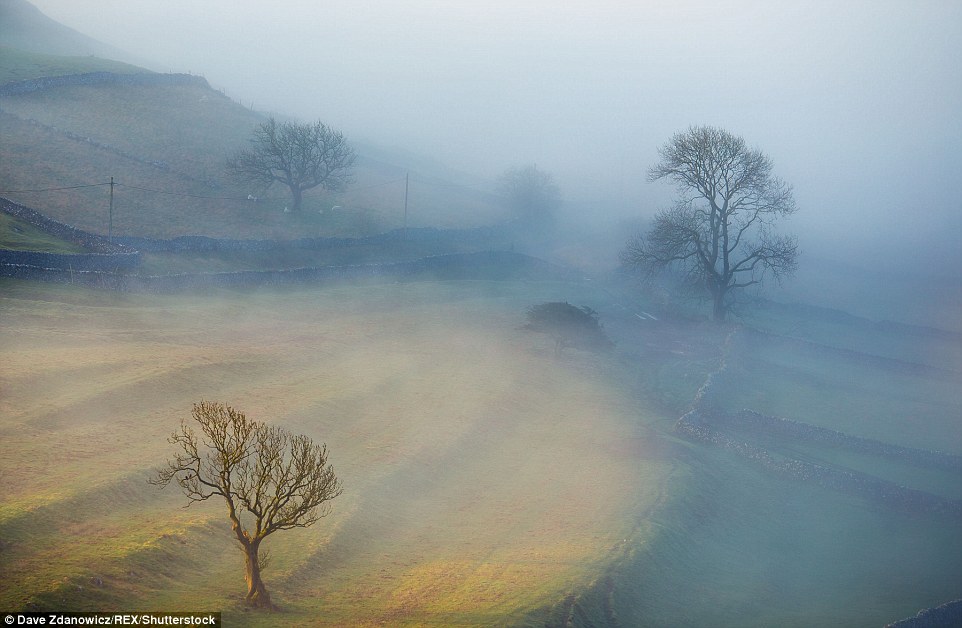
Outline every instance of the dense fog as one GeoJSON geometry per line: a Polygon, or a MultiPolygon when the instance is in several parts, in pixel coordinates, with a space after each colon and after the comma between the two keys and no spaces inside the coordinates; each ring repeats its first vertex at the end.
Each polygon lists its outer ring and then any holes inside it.
{"type": "Polygon", "coordinates": [[[556,175],[573,213],[602,221],[649,216],[672,197],[668,185],[646,183],[646,171],[670,136],[693,125],[710,124],[727,129],[770,154],[778,176],[793,184],[800,209],[791,224],[809,256],[854,261],[859,267],[915,270],[934,267],[940,275],[958,276],[962,261],[957,241],[962,229],[962,205],[952,187],[962,168],[962,67],[956,62],[962,45],[962,5],[951,1],[895,2],[676,2],[666,3],[493,1],[481,3],[409,2],[345,3],[159,0],[120,2],[110,0],[37,0],[34,4],[52,18],[127,52],[152,70],[199,73],[230,96],[256,109],[327,121],[355,139],[416,152],[487,181],[515,164],[532,163],[556,175]]]}
{"type": "MultiPolygon", "coordinates": [[[[11,174],[40,171],[45,189],[9,184],[14,198],[0,205],[1,226],[34,248],[58,218],[52,192],[70,192],[66,215],[100,245],[98,207],[76,189],[107,193],[107,240],[139,249],[99,257],[12,247],[0,300],[0,432],[8,454],[0,460],[0,606],[8,609],[217,608],[231,625],[269,625],[242,603],[240,559],[216,490],[208,505],[186,510],[176,485],[161,493],[144,481],[173,451],[168,436],[196,400],[224,401],[260,420],[328,444],[345,491],[319,526],[294,526],[271,539],[269,583],[290,625],[879,625],[948,603],[962,615],[962,396],[962,199],[953,189],[962,172],[962,3],[957,0],[550,2],[543,0],[331,2],[300,0],[29,0],[56,24],[28,58],[34,78],[66,47],[184,76],[128,75],[124,81],[197,83],[162,104],[127,85],[101,90],[91,64],[60,59],[82,83],[4,96],[2,121],[12,130],[2,153],[11,174]],[[376,190],[353,203],[317,186],[308,211],[282,189],[260,197],[216,187],[205,174],[233,169],[219,154],[260,118],[247,109],[285,119],[319,120],[344,133],[363,161],[354,191],[376,190]],[[665,163],[674,134],[727,130],[771,158],[775,183],[760,158],[746,199],[731,193],[744,218],[719,228],[689,190],[673,189],[665,163]],[[617,272],[653,216],[674,204],[677,220],[663,239],[671,261],[703,260],[642,287],[639,275],[617,272]],[[550,173],[533,213],[517,212],[504,173],[550,173]],[[730,300],[701,264],[757,237],[760,247],[733,265],[730,300]],[[705,321],[712,308],[675,289],[678,278],[713,293],[716,325],[705,321]],[[206,135],[189,122],[213,100],[223,106],[201,123],[238,118],[206,135]],[[758,260],[791,278],[755,292],[758,260]],[[408,186],[434,191],[408,223],[408,186]],[[144,181],[107,170],[123,160],[147,170],[144,181]],[[396,194],[391,219],[360,212],[396,194]],[[715,236],[713,254],[670,246],[715,236]]],[[[57,82],[10,75],[13,89],[57,82]]]]}

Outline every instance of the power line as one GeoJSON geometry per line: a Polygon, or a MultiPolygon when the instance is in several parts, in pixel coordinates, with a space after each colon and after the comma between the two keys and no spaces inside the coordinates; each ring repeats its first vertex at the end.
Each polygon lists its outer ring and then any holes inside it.
{"type": "MultiPolygon", "coordinates": [[[[123,187],[144,192],[180,197],[213,200],[238,201],[279,201],[284,199],[280,197],[250,197],[212,196],[164,190],[160,190],[111,181],[109,182],[47,188],[16,190],[0,190],[0,194],[37,193],[72,190],[98,187],[111,186],[123,187]]],[[[437,188],[450,188],[473,189],[485,187],[489,184],[481,183],[470,185],[447,183],[440,183],[427,179],[422,179],[418,182],[437,188]]],[[[344,192],[359,192],[407,181],[406,176],[360,187],[350,187],[344,192]]]]}
{"type": "Polygon", "coordinates": [[[48,188],[27,190],[0,190],[0,194],[27,193],[35,193],[57,191],[97,187],[113,185],[109,183],[103,183],[91,184],[72,186],[52,188],[48,188]]]}

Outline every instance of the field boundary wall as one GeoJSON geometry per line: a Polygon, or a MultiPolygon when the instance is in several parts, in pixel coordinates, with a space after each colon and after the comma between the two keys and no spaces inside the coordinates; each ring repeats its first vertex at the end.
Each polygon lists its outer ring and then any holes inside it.
{"type": "Polygon", "coordinates": [[[363,237],[322,237],[285,240],[251,239],[228,239],[194,235],[182,236],[170,239],[157,239],[137,237],[115,237],[112,241],[143,252],[260,252],[298,249],[313,250],[322,250],[361,246],[377,246],[406,241],[428,243],[468,243],[507,235],[507,228],[503,226],[487,226],[464,229],[440,229],[431,227],[399,229],[363,237]]]}
{"type": "Polygon", "coordinates": [[[10,82],[0,86],[0,97],[14,96],[48,89],[69,86],[90,85],[191,85],[209,87],[208,81],[204,77],[188,74],[166,73],[138,73],[124,74],[105,71],[73,74],[49,77],[41,77],[10,82]]]}
{"type": "Polygon", "coordinates": [[[14,278],[76,285],[126,292],[171,293],[218,288],[239,288],[307,284],[324,284],[370,280],[377,281],[458,280],[500,280],[517,279],[568,280],[577,279],[570,271],[540,259],[509,251],[482,251],[431,256],[408,261],[374,264],[316,267],[266,271],[245,271],[147,276],[71,268],[48,268],[24,264],[0,264],[0,275],[14,278]]]}
{"type": "Polygon", "coordinates": [[[7,265],[24,265],[50,269],[57,269],[113,272],[135,268],[140,262],[140,252],[132,248],[119,243],[113,243],[101,236],[53,220],[32,209],[4,198],[0,198],[0,210],[32,226],[66,241],[79,245],[89,252],[85,253],[69,254],[0,249],[0,267],[7,265]]]}

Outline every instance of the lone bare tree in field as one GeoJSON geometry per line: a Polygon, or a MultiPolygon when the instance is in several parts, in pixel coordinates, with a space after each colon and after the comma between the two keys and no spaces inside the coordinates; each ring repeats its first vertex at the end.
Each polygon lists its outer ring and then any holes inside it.
{"type": "Polygon", "coordinates": [[[308,124],[300,124],[289,122],[277,123],[274,117],[256,127],[250,141],[251,147],[237,152],[227,160],[227,169],[237,178],[254,182],[264,190],[276,182],[287,186],[292,196],[292,211],[298,212],[302,204],[303,192],[321,186],[328,191],[339,191],[352,181],[351,169],[357,157],[341,132],[335,130],[318,121],[308,124]]]}
{"type": "Polygon", "coordinates": [[[148,481],[165,488],[172,481],[179,485],[191,504],[219,496],[225,500],[232,530],[246,557],[247,603],[256,608],[274,608],[260,575],[266,561],[259,554],[261,542],[276,531],[312,525],[329,512],[324,506],[340,494],[342,489],[327,459],[326,445],[317,445],[310,438],[249,420],[244,414],[222,404],[202,402],[193,406],[192,416],[200,426],[202,434],[198,434],[185,420],[168,441],[180,448],[174,457],[148,481]]]}
{"type": "Polygon", "coordinates": [[[748,148],[744,140],[718,128],[702,126],[677,134],[659,150],[661,161],[649,170],[649,180],[667,179],[678,186],[680,197],[673,207],[658,213],[649,232],[630,241],[622,253],[622,261],[627,265],[642,268],[649,276],[672,267],[682,270],[687,283],[708,291],[713,303],[713,319],[724,321],[730,308],[733,291],[760,283],[768,273],[777,281],[796,271],[798,250],[796,237],[775,234],[772,227],[777,220],[796,211],[792,187],[773,176],[771,160],[759,150],[748,148]]]}

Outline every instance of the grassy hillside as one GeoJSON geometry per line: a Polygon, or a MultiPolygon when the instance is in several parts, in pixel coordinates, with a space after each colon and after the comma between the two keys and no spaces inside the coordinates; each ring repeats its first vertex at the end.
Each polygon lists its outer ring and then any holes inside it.
{"type": "Polygon", "coordinates": [[[87,609],[224,609],[229,625],[276,625],[277,619],[240,612],[244,567],[217,503],[182,510],[183,499],[172,489],[160,492],[144,480],[171,452],[165,438],[198,399],[224,399],[250,415],[326,442],[345,489],[331,515],[310,529],[276,534],[267,544],[274,558],[264,576],[289,625],[354,625],[489,624],[543,617],[567,596],[587,587],[633,538],[639,520],[657,501],[670,466],[644,425],[629,389],[610,361],[575,352],[559,360],[549,339],[517,329],[532,299],[562,299],[571,289],[564,285],[458,283],[188,296],[171,299],[99,294],[6,281],[0,299],[0,412],[5,453],[0,464],[0,566],[4,580],[0,606],[87,609]]]}
{"type": "Polygon", "coordinates": [[[124,58],[124,52],[93,39],[51,19],[26,0],[0,0],[0,46],[47,54],[77,56],[87,56],[94,55],[104,58],[117,59],[124,58]]]}
{"type": "Polygon", "coordinates": [[[0,213],[0,249],[31,251],[64,254],[75,254],[85,252],[82,246],[62,240],[52,235],[5,213],[0,213]]]}
{"type": "MultiPolygon", "coordinates": [[[[679,442],[674,460],[680,464],[668,489],[665,506],[648,522],[654,537],[611,568],[610,583],[587,592],[579,602],[597,613],[605,600],[612,600],[621,625],[672,626],[810,626],[814,625],[879,626],[958,597],[962,589],[962,552],[958,515],[892,508],[866,493],[846,492],[776,475],[747,458],[712,446],[679,442]]],[[[690,408],[694,388],[725,360],[725,370],[714,377],[716,410],[735,412],[747,408],[886,443],[961,453],[958,417],[962,411],[958,386],[962,336],[906,326],[882,325],[829,310],[787,306],[756,312],[754,323],[796,335],[803,330],[806,339],[742,330],[729,339],[716,328],[693,325],[681,332],[667,322],[634,323],[650,331],[632,330],[630,316],[610,327],[625,342],[626,333],[633,335],[639,356],[639,395],[674,417],[690,408]]],[[[962,499],[959,471],[921,466],[821,443],[742,431],[732,433],[739,441],[759,446],[781,459],[795,459],[843,472],[856,472],[949,499],[962,499]]]]}
{"type": "MultiPolygon", "coordinates": [[[[621,625],[880,625],[959,595],[962,553],[953,516],[893,510],[867,497],[775,476],[728,451],[677,439],[672,425],[727,351],[725,406],[787,413],[788,417],[891,443],[952,449],[957,433],[958,394],[936,370],[950,351],[962,356],[958,339],[925,342],[912,355],[897,352],[917,330],[889,330],[885,355],[832,348],[833,319],[805,314],[808,342],[748,332],[735,348],[726,347],[727,330],[684,321],[640,321],[632,304],[595,285],[464,282],[233,292],[169,298],[113,294],[5,281],[0,299],[0,434],[5,444],[0,521],[4,607],[224,609],[233,625],[257,625],[263,618],[240,612],[241,560],[216,504],[183,510],[176,491],[157,492],[143,480],[170,452],[164,438],[199,398],[227,400],[252,415],[327,442],[346,489],[331,516],[309,530],[277,535],[269,543],[275,559],[265,576],[290,625],[561,623],[569,616],[601,626],[616,616],[621,625]],[[524,309],[535,301],[563,299],[594,306],[619,346],[616,355],[600,358],[573,351],[557,359],[551,340],[520,331],[524,309]],[[911,358],[920,367],[879,372],[886,364],[911,358]],[[822,384],[841,377],[851,384],[843,388],[822,384]]],[[[851,469],[958,500],[958,477],[812,443],[764,442],[776,453],[851,469]]],[[[862,320],[852,327],[867,335],[872,325],[862,320]]]]}
{"type": "Polygon", "coordinates": [[[36,78],[105,71],[121,74],[147,72],[142,68],[125,63],[91,56],[65,56],[26,51],[0,44],[0,85],[17,81],[36,78]]]}
{"type": "MultiPolygon", "coordinates": [[[[6,196],[61,221],[102,234],[106,229],[107,189],[103,184],[115,177],[115,234],[166,237],[189,234],[247,238],[286,238],[309,235],[358,235],[404,226],[404,178],[407,171],[400,165],[360,155],[354,184],[343,194],[332,195],[319,189],[306,193],[303,215],[285,214],[284,207],[290,204],[286,189],[275,186],[265,195],[228,177],[224,165],[227,154],[245,146],[252,130],[265,117],[235,103],[221,93],[204,86],[145,86],[93,85],[54,88],[4,98],[0,129],[5,141],[0,146],[0,188],[6,196]],[[251,193],[265,196],[257,203],[246,200],[251,193]],[[38,192],[52,188],[75,189],[38,192]]],[[[505,217],[496,197],[477,188],[453,185],[426,172],[412,172],[410,178],[408,226],[468,226],[498,222],[505,217]]],[[[16,53],[7,58],[8,74],[40,72],[41,63],[57,64],[56,58],[16,53]]],[[[63,59],[60,66],[81,69],[83,60],[63,59]]]]}

